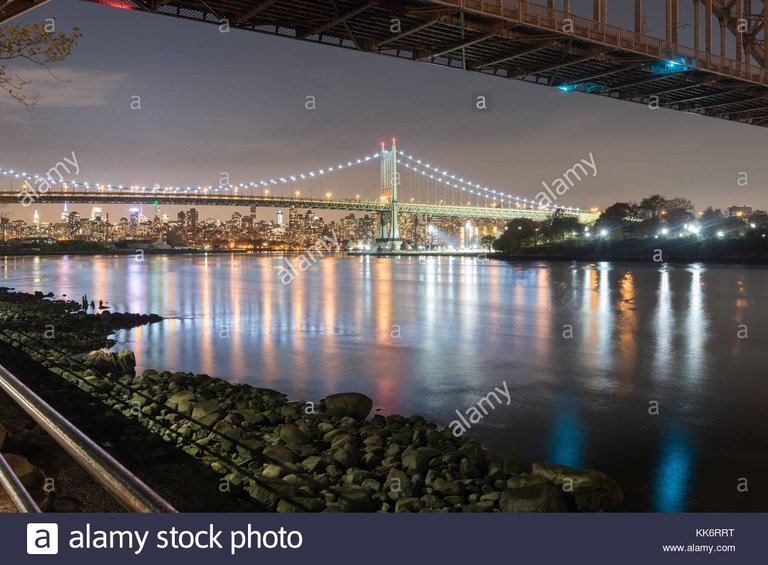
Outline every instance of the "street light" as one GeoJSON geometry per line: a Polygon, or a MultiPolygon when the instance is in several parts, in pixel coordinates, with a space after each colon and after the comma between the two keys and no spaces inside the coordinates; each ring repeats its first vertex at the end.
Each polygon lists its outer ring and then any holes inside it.
{"type": "Polygon", "coordinates": [[[326,198],[330,199],[332,195],[331,191],[326,193],[326,198]]]}

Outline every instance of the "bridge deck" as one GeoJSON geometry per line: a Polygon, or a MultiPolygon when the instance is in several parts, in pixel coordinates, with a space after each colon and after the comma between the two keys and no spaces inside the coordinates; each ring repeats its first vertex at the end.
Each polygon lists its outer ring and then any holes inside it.
{"type": "MultiPolygon", "coordinates": [[[[664,107],[761,126],[768,126],[768,61],[765,55],[765,42],[757,39],[763,17],[750,34],[749,54],[740,61],[682,45],[521,0],[297,0],[87,0],[219,25],[223,19],[232,27],[459,68],[635,102],[654,103],[664,107]]],[[[731,33],[737,34],[733,2],[713,0],[712,18],[722,18],[731,33]]]]}
{"type": "MultiPolygon", "coordinates": [[[[378,200],[305,198],[264,196],[247,196],[243,195],[192,193],[187,194],[173,193],[102,191],[93,190],[77,192],[50,192],[37,196],[34,200],[35,204],[63,203],[80,204],[154,204],[196,206],[230,206],[279,208],[326,209],[366,212],[385,212],[390,210],[390,204],[378,200]]],[[[476,206],[462,206],[408,202],[398,203],[398,212],[423,215],[502,219],[522,218],[543,219],[551,217],[551,211],[528,209],[476,206]]],[[[19,204],[21,199],[18,192],[0,192],[0,204],[19,204]]],[[[588,223],[597,219],[598,215],[588,212],[564,210],[566,214],[578,216],[582,222],[588,223]]]]}

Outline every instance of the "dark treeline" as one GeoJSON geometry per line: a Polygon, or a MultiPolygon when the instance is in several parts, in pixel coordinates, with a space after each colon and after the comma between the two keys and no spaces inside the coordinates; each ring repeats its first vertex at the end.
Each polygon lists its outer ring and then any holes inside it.
{"type": "Polygon", "coordinates": [[[652,195],[638,202],[618,202],[608,207],[592,225],[581,224],[576,218],[557,211],[549,220],[537,221],[522,218],[510,221],[501,237],[492,243],[493,248],[511,257],[566,259],[602,259],[655,260],[660,256],[666,261],[704,260],[717,261],[768,261],[768,212],[740,210],[731,215],[710,207],[696,214],[693,203],[686,198],[668,198],[658,195],[652,195]]]}

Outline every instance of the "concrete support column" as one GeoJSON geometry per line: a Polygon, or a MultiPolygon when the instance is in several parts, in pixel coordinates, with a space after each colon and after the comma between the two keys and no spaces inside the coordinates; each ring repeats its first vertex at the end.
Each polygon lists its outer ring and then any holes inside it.
{"type": "Polygon", "coordinates": [[[596,21],[601,21],[601,0],[593,0],[593,19],[596,21]]]}
{"type": "Polygon", "coordinates": [[[634,5],[634,28],[635,32],[640,33],[644,33],[643,24],[643,4],[642,0],[635,0],[634,5]]]}
{"type": "Polygon", "coordinates": [[[570,13],[570,0],[563,0],[563,11],[566,13],[570,13]]]}
{"type": "Polygon", "coordinates": [[[607,8],[608,0],[601,0],[601,21],[607,23],[607,8]]]}

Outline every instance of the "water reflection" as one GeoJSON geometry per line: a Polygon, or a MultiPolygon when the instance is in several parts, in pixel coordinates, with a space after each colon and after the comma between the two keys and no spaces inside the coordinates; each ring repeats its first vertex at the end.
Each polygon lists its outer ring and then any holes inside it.
{"type": "Polygon", "coordinates": [[[549,459],[554,463],[577,467],[583,467],[585,462],[584,451],[584,428],[579,415],[580,409],[579,402],[572,391],[565,391],[558,396],[554,407],[553,416],[552,444],[549,459]]]}
{"type": "Polygon", "coordinates": [[[471,431],[497,454],[510,453],[520,459],[596,467],[629,486],[631,509],[670,511],[692,508],[717,511],[739,509],[743,499],[728,500],[729,508],[707,506],[711,499],[693,485],[729,482],[734,472],[764,476],[768,471],[768,449],[722,452],[747,427],[763,446],[768,445],[768,431],[761,425],[767,390],[762,377],[765,345],[755,336],[768,335],[768,318],[759,308],[768,301],[768,270],[737,267],[588,264],[510,264],[461,258],[394,259],[326,257],[284,286],[278,275],[284,258],[215,255],[175,257],[112,257],[4,258],[0,264],[0,281],[7,286],[108,300],[115,311],[155,312],[167,317],[163,323],[117,334],[121,345],[136,349],[140,370],[148,367],[200,372],[283,391],[293,398],[315,400],[333,392],[355,390],[370,395],[380,413],[421,414],[445,426],[461,410],[506,381],[513,396],[510,406],[497,410],[471,431]],[[735,337],[738,323],[749,323],[750,340],[735,337]],[[647,415],[648,402],[659,400],[661,416],[647,415]],[[573,326],[573,339],[564,338],[564,325],[573,326]]]}
{"type": "Polygon", "coordinates": [[[658,512],[683,512],[688,510],[688,493],[692,479],[693,461],[693,449],[689,439],[676,423],[662,434],[658,464],[655,475],[654,484],[653,509],[658,512]]]}

